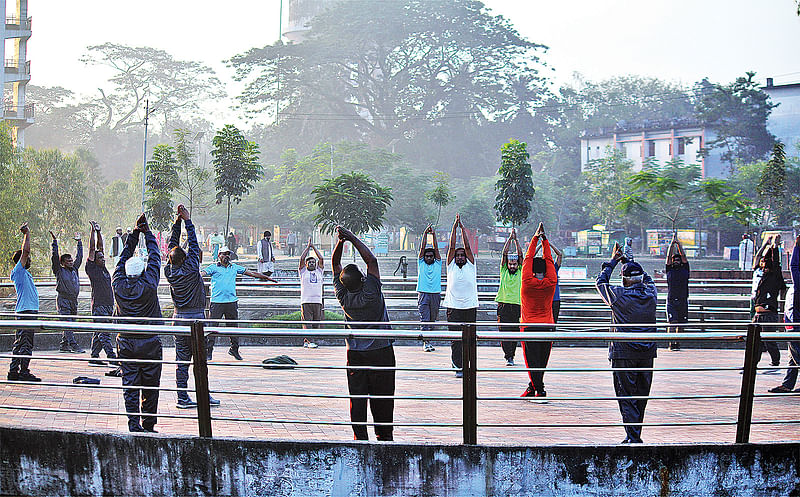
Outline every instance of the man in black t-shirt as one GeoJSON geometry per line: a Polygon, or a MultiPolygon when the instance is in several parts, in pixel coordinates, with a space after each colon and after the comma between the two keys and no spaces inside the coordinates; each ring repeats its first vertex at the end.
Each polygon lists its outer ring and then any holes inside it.
{"type": "MultiPolygon", "coordinates": [[[[114,298],[110,273],[106,267],[103,241],[100,226],[95,221],[91,221],[88,255],[85,267],[85,271],[90,280],[92,292],[91,303],[92,316],[112,316],[114,308],[114,298]]],[[[95,331],[91,343],[91,359],[88,364],[92,366],[105,366],[106,362],[99,360],[101,350],[105,352],[108,359],[116,359],[110,332],[101,332],[95,331]]],[[[109,320],[98,320],[102,323],[109,323],[109,320]]]]}
{"type": "MultiPolygon", "coordinates": [[[[690,274],[690,267],[682,246],[674,233],[666,258],[666,276],[668,287],[668,293],[666,301],[666,312],[669,323],[679,324],[688,322],[688,299],[689,293],[688,286],[690,274]]],[[[669,350],[676,351],[680,350],[679,342],[669,342],[669,350]]],[[[669,332],[680,332],[686,329],[681,327],[670,327],[669,332]]]]}
{"type": "MultiPolygon", "coordinates": [[[[382,293],[378,261],[366,245],[352,233],[343,227],[337,226],[338,240],[332,255],[333,279],[336,296],[343,309],[346,321],[359,322],[389,322],[384,297],[382,293]],[[350,264],[343,269],[340,261],[345,241],[352,243],[368,267],[366,277],[355,264],[350,264]]],[[[355,369],[368,366],[394,367],[396,363],[391,340],[384,338],[347,338],[347,365],[355,367],[348,370],[348,387],[350,395],[370,395],[369,404],[375,423],[393,423],[393,399],[379,399],[375,396],[394,396],[395,386],[395,370],[355,369]]],[[[352,423],[367,423],[367,398],[350,398],[350,415],[352,423]]],[[[374,430],[379,441],[393,441],[393,427],[377,425],[374,430]]],[[[363,424],[353,424],[354,438],[358,440],[368,440],[367,426],[363,424]]],[[[390,329],[388,325],[348,325],[348,328],[365,328],[390,329]]]]}

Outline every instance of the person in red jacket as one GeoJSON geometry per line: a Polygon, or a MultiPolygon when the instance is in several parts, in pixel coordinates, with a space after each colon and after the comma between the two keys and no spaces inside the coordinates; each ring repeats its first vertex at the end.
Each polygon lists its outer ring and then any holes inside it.
{"type": "MultiPolygon", "coordinates": [[[[554,324],[552,309],[552,303],[557,279],[555,267],[549,242],[546,236],[543,224],[541,222],[531,241],[524,259],[522,270],[521,293],[521,323],[543,323],[554,324]],[[544,258],[534,257],[539,239],[542,240],[544,258]]],[[[546,368],[549,358],[552,345],[552,341],[522,341],[525,362],[527,368],[546,368]]],[[[546,397],[546,393],[543,380],[544,371],[529,371],[530,382],[522,397],[546,397]]],[[[520,331],[537,332],[554,330],[556,328],[540,327],[526,327],[522,326],[520,331]]]]}

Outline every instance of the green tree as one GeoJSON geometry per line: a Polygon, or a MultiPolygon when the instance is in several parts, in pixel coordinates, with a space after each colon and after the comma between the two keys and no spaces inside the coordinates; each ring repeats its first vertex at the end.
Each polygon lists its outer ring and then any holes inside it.
{"type": "Polygon", "coordinates": [[[531,212],[531,204],[535,191],[532,180],[532,173],[531,166],[528,162],[529,154],[525,143],[512,139],[501,147],[501,165],[498,171],[501,177],[496,183],[496,193],[494,209],[499,220],[504,223],[510,223],[514,226],[518,226],[526,222],[531,212]]]}
{"type": "Polygon", "coordinates": [[[194,214],[194,207],[207,208],[206,198],[210,193],[212,188],[210,184],[211,171],[200,165],[194,152],[190,147],[187,139],[193,133],[188,130],[179,128],[174,130],[174,143],[175,159],[177,170],[177,181],[176,192],[185,200],[190,213],[194,214]]]}
{"type": "MultiPolygon", "coordinates": [[[[13,146],[10,131],[6,123],[0,123],[0,216],[4,221],[0,226],[0,270],[7,275],[12,266],[11,253],[19,249],[21,245],[21,234],[18,228],[24,222],[30,222],[31,233],[40,237],[46,232],[38,215],[38,205],[40,198],[38,190],[38,182],[37,171],[26,164],[22,159],[18,150],[13,146]]],[[[33,262],[34,266],[43,266],[44,261],[43,257],[34,257],[33,262]]],[[[42,250],[37,253],[42,255],[42,250]]]]}
{"type": "Polygon", "coordinates": [[[473,196],[459,209],[462,219],[464,219],[466,224],[480,233],[489,235],[494,234],[494,230],[495,218],[492,211],[492,205],[487,200],[473,196]]]}
{"type": "Polygon", "coordinates": [[[761,175],[756,189],[759,205],[763,208],[764,218],[764,224],[768,226],[774,219],[779,221],[782,216],[785,207],[787,194],[786,185],[786,160],[783,143],[776,142],[773,147],[772,154],[761,175]]]}
{"type": "Polygon", "coordinates": [[[163,231],[169,229],[174,218],[174,212],[172,198],[173,193],[178,183],[178,175],[176,167],[176,162],[172,147],[164,144],[159,144],[154,148],[151,160],[147,161],[146,190],[146,205],[149,223],[158,230],[163,231]]]}
{"type": "Polygon", "coordinates": [[[608,146],[604,157],[589,161],[584,168],[583,176],[587,190],[591,214],[599,221],[609,226],[614,226],[616,222],[620,221],[616,214],[617,206],[626,195],[629,188],[628,181],[632,173],[633,162],[625,158],[621,151],[608,146]]]}
{"type": "Polygon", "coordinates": [[[39,207],[41,211],[41,220],[48,229],[58,234],[71,236],[74,232],[84,230],[84,219],[87,191],[87,180],[85,171],[76,155],[65,155],[59,150],[43,150],[25,149],[23,158],[24,162],[33,166],[38,176],[39,200],[39,207]]]}
{"type": "Polygon", "coordinates": [[[449,184],[449,176],[446,172],[438,171],[434,174],[433,179],[434,187],[425,194],[426,198],[438,208],[435,225],[438,225],[442,208],[447,205],[455,199],[454,195],[451,192],[449,184]]]}
{"type": "Polygon", "coordinates": [[[226,203],[226,220],[225,233],[229,233],[231,202],[240,203],[242,199],[252,188],[263,172],[263,168],[258,161],[259,150],[257,144],[247,141],[241,131],[232,125],[226,125],[223,129],[219,130],[213,139],[212,162],[215,172],[216,204],[226,203]]]}
{"type": "Polygon", "coordinates": [[[741,190],[735,190],[731,189],[729,181],[713,178],[704,180],[701,185],[704,192],[709,199],[710,205],[704,210],[715,218],[726,218],[731,220],[738,224],[749,227],[754,224],[760,215],[760,210],[754,206],[752,201],[745,196],[741,190]]]}
{"type": "Polygon", "coordinates": [[[686,165],[679,159],[673,159],[661,166],[655,161],[649,161],[640,172],[632,174],[628,180],[630,188],[619,202],[617,207],[625,214],[629,214],[635,209],[651,213],[657,217],[663,219],[669,223],[675,233],[677,224],[689,213],[698,208],[698,203],[702,200],[703,192],[700,182],[701,172],[699,164],[686,165]]]}
{"type": "Polygon", "coordinates": [[[754,72],[747,72],[745,77],[739,77],[732,83],[725,85],[713,83],[704,78],[696,87],[697,102],[695,111],[697,116],[705,125],[714,129],[716,136],[704,143],[704,149],[710,150],[720,147],[723,151],[720,158],[733,166],[736,161],[751,162],[763,159],[773,146],[776,138],[767,130],[767,119],[775,105],[770,103],[768,95],[759,88],[754,72]]]}
{"type": "Polygon", "coordinates": [[[337,225],[345,226],[355,234],[361,234],[371,230],[378,230],[383,226],[385,212],[392,201],[391,189],[380,185],[365,174],[358,172],[351,172],[327,180],[322,184],[313,189],[314,202],[320,211],[315,220],[325,232],[332,233],[337,225]]]}

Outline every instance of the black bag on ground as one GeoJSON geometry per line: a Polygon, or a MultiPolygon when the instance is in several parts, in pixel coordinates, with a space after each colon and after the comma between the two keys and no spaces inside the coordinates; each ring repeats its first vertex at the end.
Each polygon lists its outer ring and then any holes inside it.
{"type": "Polygon", "coordinates": [[[290,357],[286,355],[281,355],[275,357],[269,358],[262,361],[263,368],[268,369],[291,369],[298,363],[290,357]]]}

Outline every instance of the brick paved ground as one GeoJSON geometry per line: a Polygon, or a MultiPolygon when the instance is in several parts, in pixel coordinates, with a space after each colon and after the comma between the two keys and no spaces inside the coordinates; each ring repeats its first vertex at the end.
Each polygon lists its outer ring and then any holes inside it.
{"type": "MultiPolygon", "coordinates": [[[[615,401],[557,400],[566,396],[614,396],[610,372],[546,373],[545,380],[549,397],[547,404],[517,398],[528,382],[521,368],[505,367],[500,347],[479,347],[479,368],[495,368],[501,371],[479,373],[478,392],[480,397],[509,396],[515,399],[503,401],[479,400],[479,423],[503,425],[499,428],[479,427],[479,443],[496,444],[562,444],[617,443],[625,437],[621,427],[522,428],[515,424],[564,424],[615,423],[621,421],[615,401]]],[[[344,370],[268,370],[258,367],[231,367],[235,362],[219,344],[215,358],[223,365],[210,365],[212,391],[234,390],[334,394],[347,393],[344,370]]],[[[341,421],[347,419],[348,399],[322,399],[213,393],[223,404],[211,411],[214,416],[259,419],[287,419],[317,421],[341,421]]],[[[121,390],[0,384],[0,406],[20,405],[81,410],[124,411],[121,390]]],[[[349,426],[217,421],[213,422],[214,435],[264,439],[345,440],[353,438],[349,426]]],[[[1,409],[1,425],[49,429],[123,432],[128,429],[123,416],[71,414],[1,409]]],[[[741,378],[737,371],[711,372],[655,372],[652,395],[739,394],[741,378]]],[[[734,399],[703,400],[651,400],[645,422],[736,421],[738,400],[734,399]]],[[[460,395],[461,384],[451,371],[397,372],[397,395],[460,395]]],[[[687,442],[734,442],[736,426],[644,427],[643,437],[646,442],[682,443],[687,442]]],[[[396,400],[395,422],[460,423],[461,406],[459,401],[396,400]]],[[[265,358],[287,353],[302,365],[344,366],[344,346],[309,349],[294,347],[243,347],[245,361],[259,362],[265,358]]],[[[744,353],[740,350],[685,350],[678,352],[659,351],[656,367],[739,367],[744,353]]],[[[104,369],[87,367],[85,362],[33,361],[33,371],[47,382],[69,382],[78,375],[100,377],[103,385],[120,385],[120,379],[103,376],[104,369]]],[[[554,348],[549,365],[554,368],[608,367],[604,348],[554,348]]],[[[800,419],[800,396],[773,396],[755,399],[754,420],[800,419]]],[[[461,427],[396,427],[395,440],[402,442],[460,443],[461,427]]],[[[442,368],[449,366],[449,345],[439,345],[434,353],[423,353],[419,347],[396,347],[398,366],[442,368]]],[[[799,424],[754,425],[751,438],[753,442],[800,440],[799,424]]],[[[157,427],[162,436],[198,434],[195,420],[162,418],[157,427]]],[[[160,413],[188,416],[196,411],[175,409],[175,392],[161,392],[160,413]]],[[[758,374],[756,391],[757,395],[780,382],[781,375],[758,374]]],[[[165,365],[161,386],[174,389],[174,365],[165,365]]],[[[174,349],[165,347],[165,359],[174,360],[174,349]]],[[[39,352],[35,355],[58,355],[52,352],[39,352]]],[[[518,362],[522,362],[521,349],[517,352],[518,362]]]]}

